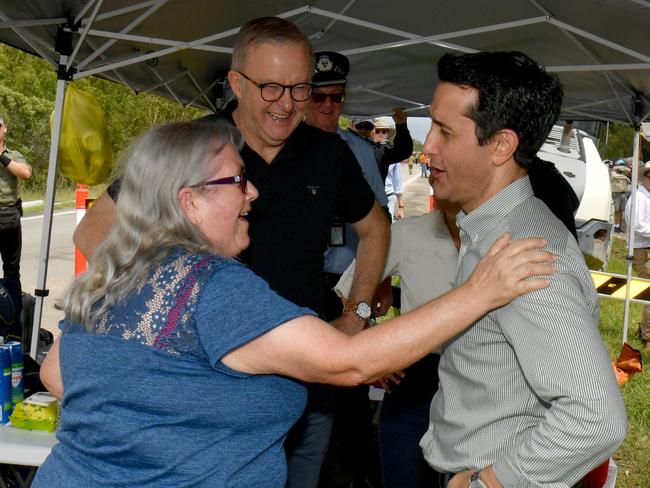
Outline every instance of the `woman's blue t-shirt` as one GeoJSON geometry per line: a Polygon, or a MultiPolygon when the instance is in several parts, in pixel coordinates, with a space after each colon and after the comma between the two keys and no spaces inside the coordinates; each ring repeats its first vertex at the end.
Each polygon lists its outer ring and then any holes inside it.
{"type": "Polygon", "coordinates": [[[64,387],[63,412],[57,437],[60,442],[38,471],[33,487],[254,487],[285,487],[286,465],[283,444],[287,432],[303,411],[306,400],[305,389],[296,381],[276,375],[249,375],[229,369],[220,360],[225,354],[293,318],[314,312],[296,306],[275,294],[264,281],[238,262],[211,255],[194,255],[178,250],[170,255],[127,297],[102,316],[91,332],[63,320],[60,348],[60,364],[64,387]]]}

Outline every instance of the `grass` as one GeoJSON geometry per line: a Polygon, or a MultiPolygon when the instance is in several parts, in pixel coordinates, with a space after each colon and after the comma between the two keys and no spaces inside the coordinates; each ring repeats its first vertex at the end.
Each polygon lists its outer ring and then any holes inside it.
{"type": "MultiPolygon", "coordinates": [[[[622,389],[627,408],[629,425],[627,438],[614,456],[618,469],[616,488],[650,488],[650,451],[649,447],[650,427],[650,378],[646,372],[635,375],[622,389]]],[[[622,342],[624,310],[624,302],[610,299],[601,299],[600,329],[608,349],[613,360],[618,356],[622,342]]],[[[638,304],[631,304],[628,337],[628,343],[636,349],[641,350],[645,363],[650,359],[650,351],[644,351],[638,336],[638,328],[642,313],[642,306],[638,304]]],[[[626,240],[615,239],[608,267],[608,272],[626,274],[626,240]]]]}
{"type": "MultiPolygon", "coordinates": [[[[75,190],[70,188],[64,188],[57,190],[55,197],[55,210],[60,209],[71,209],[75,207],[75,190]]],[[[44,191],[36,191],[22,190],[20,195],[24,203],[34,201],[41,201],[45,198],[44,191]]],[[[44,203],[39,205],[27,206],[23,205],[23,211],[25,216],[40,214],[44,212],[44,203]]],[[[89,198],[96,198],[103,193],[107,185],[97,185],[99,186],[89,187],[89,198]]]]}

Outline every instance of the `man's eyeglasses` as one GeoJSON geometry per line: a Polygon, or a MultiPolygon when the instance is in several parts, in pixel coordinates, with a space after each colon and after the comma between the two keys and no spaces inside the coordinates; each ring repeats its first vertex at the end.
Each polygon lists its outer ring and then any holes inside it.
{"type": "Polygon", "coordinates": [[[206,182],[193,185],[193,187],[212,186],[220,185],[237,184],[240,186],[241,191],[245,194],[247,190],[247,180],[243,172],[238,175],[211,180],[206,182]]]}
{"type": "Polygon", "coordinates": [[[309,83],[300,83],[293,85],[283,85],[275,82],[259,83],[255,81],[242,72],[236,71],[238,73],[246,79],[260,89],[262,99],[268,102],[274,102],[280,99],[284,94],[286,89],[289,89],[290,95],[293,100],[297,102],[302,102],[306,101],[310,98],[312,91],[312,85],[309,83]]]}
{"type": "Polygon", "coordinates": [[[325,102],[328,97],[331,101],[333,103],[339,104],[343,102],[345,98],[345,93],[333,93],[329,94],[323,93],[312,93],[311,96],[312,101],[319,104],[325,102]]]}
{"type": "Polygon", "coordinates": [[[389,133],[389,129],[388,129],[378,128],[380,129],[375,129],[375,133],[380,134],[387,134],[389,133]]]}

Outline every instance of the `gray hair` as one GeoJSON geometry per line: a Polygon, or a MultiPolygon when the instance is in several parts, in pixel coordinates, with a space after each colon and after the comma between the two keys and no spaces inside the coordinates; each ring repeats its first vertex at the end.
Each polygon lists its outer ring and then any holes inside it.
{"type": "Polygon", "coordinates": [[[151,129],[125,151],[122,157],[125,167],[117,207],[117,221],[107,238],[97,249],[87,272],[72,283],[65,296],[66,318],[89,329],[93,327],[98,317],[134,289],[147,273],[175,248],[180,246],[197,253],[213,253],[208,241],[187,219],[178,201],[178,193],[181,188],[197,185],[209,179],[211,169],[207,163],[217,155],[230,143],[241,149],[244,140],[236,129],[224,120],[171,123],[151,129]]]}
{"type": "Polygon", "coordinates": [[[299,30],[297,26],[289,21],[278,17],[260,17],[246,22],[240,29],[234,42],[231,63],[231,70],[241,70],[245,62],[245,58],[250,47],[265,43],[286,43],[291,42],[302,44],[308,53],[309,57],[312,61],[310,66],[313,66],[314,56],[311,44],[305,34],[299,30]]]}

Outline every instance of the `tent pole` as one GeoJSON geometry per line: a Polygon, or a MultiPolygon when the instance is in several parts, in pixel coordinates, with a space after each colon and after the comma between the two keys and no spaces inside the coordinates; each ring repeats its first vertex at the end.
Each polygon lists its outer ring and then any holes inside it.
{"type": "MultiPolygon", "coordinates": [[[[52,136],[50,148],[46,193],[42,234],[35,294],[35,307],[30,349],[30,356],[36,360],[37,349],[43,309],[43,299],[50,292],[46,288],[46,284],[48,265],[48,259],[50,247],[51,231],[56,186],[57,160],[63,110],[63,103],[67,81],[60,76],[57,82],[55,104],[52,125],[52,136]]],[[[66,66],[67,56],[61,55],[59,66],[66,66]]]]}
{"type": "MultiPolygon", "coordinates": [[[[627,284],[631,282],[633,263],[634,240],[635,234],[634,229],[636,224],[635,220],[636,204],[636,197],[639,173],[641,169],[639,165],[640,139],[640,127],[635,127],[634,136],[632,171],[632,190],[630,198],[630,213],[627,231],[628,235],[627,264],[627,284]]],[[[625,306],[623,330],[623,344],[627,343],[629,320],[630,296],[630,286],[626,286],[625,306]]]]}

